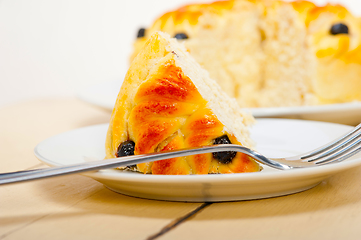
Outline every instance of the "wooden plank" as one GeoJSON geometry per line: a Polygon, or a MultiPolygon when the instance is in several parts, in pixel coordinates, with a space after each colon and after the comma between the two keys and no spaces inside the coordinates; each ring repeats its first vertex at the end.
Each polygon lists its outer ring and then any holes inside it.
{"type": "Polygon", "coordinates": [[[160,231],[164,226],[197,208],[202,203],[191,203],[156,201],[130,197],[110,191],[97,182],[87,177],[76,175],[72,175],[18,184],[4,186],[0,188],[0,239],[64,239],[70,237],[74,239],[112,239],[116,238],[127,239],[144,239],[160,231]]]}
{"type": "Polygon", "coordinates": [[[47,138],[60,133],[78,128],[95,124],[108,123],[110,116],[110,111],[106,111],[89,105],[72,98],[70,99],[43,99],[27,101],[1,108],[0,111],[0,150],[1,154],[0,169],[1,172],[14,171],[26,169],[40,163],[34,156],[33,150],[36,145],[47,138]]]}
{"type": "Polygon", "coordinates": [[[361,230],[360,226],[361,220],[361,167],[344,172],[334,176],[312,189],[299,193],[287,196],[258,200],[236,202],[214,203],[202,211],[193,218],[179,226],[165,235],[159,238],[160,240],[167,239],[205,239],[209,240],[214,239],[239,239],[256,240],[260,239],[275,240],[283,240],[326,239],[330,240],[347,239],[360,239],[361,230]]]}

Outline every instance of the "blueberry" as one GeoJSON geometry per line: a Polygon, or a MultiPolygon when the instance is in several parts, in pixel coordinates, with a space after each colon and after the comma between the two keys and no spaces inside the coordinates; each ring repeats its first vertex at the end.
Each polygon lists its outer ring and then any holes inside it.
{"type": "Polygon", "coordinates": [[[342,23],[338,23],[333,25],[332,26],[330,30],[330,32],[332,35],[343,34],[348,34],[349,32],[348,26],[342,23]]]}
{"type": "MultiPolygon", "coordinates": [[[[120,144],[119,148],[118,146],[117,157],[120,157],[134,155],[135,142],[128,140],[120,144]]],[[[136,165],[129,165],[131,166],[126,166],[129,167],[136,167],[136,165]]]]}
{"type": "Polygon", "coordinates": [[[137,37],[137,38],[141,38],[145,36],[145,31],[146,29],[145,28],[141,28],[138,30],[137,37]]]}
{"type": "Polygon", "coordinates": [[[178,33],[173,37],[180,40],[188,39],[188,36],[184,33],[178,33]]]}
{"type": "MultiPolygon", "coordinates": [[[[223,164],[227,164],[231,162],[234,157],[235,157],[237,152],[232,151],[228,151],[226,152],[217,152],[213,153],[213,157],[223,164]]],[[[231,142],[227,135],[224,135],[215,139],[214,140],[214,145],[223,144],[231,144],[231,142]]]]}

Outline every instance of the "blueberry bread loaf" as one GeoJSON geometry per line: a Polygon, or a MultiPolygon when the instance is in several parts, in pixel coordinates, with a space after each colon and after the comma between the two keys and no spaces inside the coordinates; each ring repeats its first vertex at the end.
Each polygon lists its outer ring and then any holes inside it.
{"type": "Polygon", "coordinates": [[[163,15],[147,28],[140,31],[134,45],[134,52],[131,58],[135,57],[146,40],[156,31],[163,31],[178,39],[201,66],[209,72],[211,78],[216,80],[223,90],[231,97],[235,97],[242,107],[262,107],[295,106],[347,102],[361,99],[361,46],[361,22],[345,8],[339,5],[328,5],[321,7],[316,7],[313,3],[305,1],[286,2],[275,0],[229,0],[205,4],[197,4],[189,5],[163,15]]]}

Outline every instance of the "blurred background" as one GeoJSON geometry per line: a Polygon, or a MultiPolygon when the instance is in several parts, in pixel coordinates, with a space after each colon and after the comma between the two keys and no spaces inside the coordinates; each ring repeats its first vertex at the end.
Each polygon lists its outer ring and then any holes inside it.
{"type": "MultiPolygon", "coordinates": [[[[73,96],[81,89],[107,81],[112,81],[123,78],[128,66],[128,59],[132,49],[132,43],[140,27],[147,27],[156,18],[165,12],[189,3],[200,2],[210,2],[205,0],[130,0],[54,0],[50,1],[42,0],[0,0],[0,107],[6,105],[29,99],[48,97],[56,97],[73,96]]],[[[340,3],[346,6],[355,14],[361,16],[361,2],[357,0],[330,0],[327,2],[340,3]]],[[[326,4],[326,0],[313,0],[317,4],[326,4]]]]}

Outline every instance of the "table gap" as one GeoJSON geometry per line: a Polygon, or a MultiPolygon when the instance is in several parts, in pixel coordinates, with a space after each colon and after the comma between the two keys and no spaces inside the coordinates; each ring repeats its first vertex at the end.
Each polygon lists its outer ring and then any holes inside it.
{"type": "Polygon", "coordinates": [[[209,202],[206,202],[196,208],[192,211],[183,216],[180,217],[174,220],[161,229],[159,232],[148,237],[147,240],[154,240],[170,231],[187,220],[193,217],[205,208],[211,205],[213,203],[209,202]]]}

